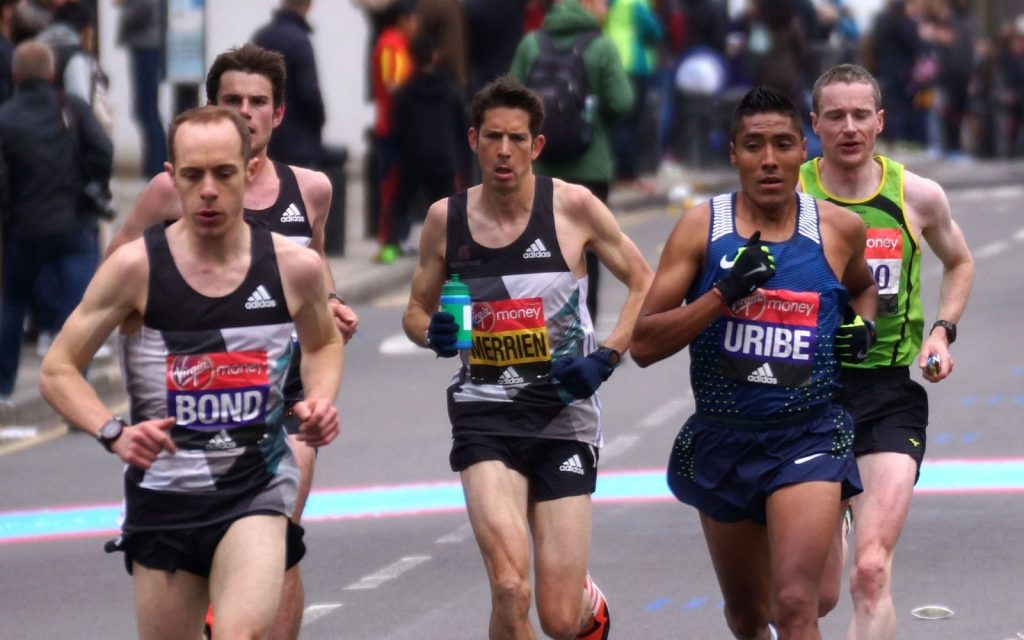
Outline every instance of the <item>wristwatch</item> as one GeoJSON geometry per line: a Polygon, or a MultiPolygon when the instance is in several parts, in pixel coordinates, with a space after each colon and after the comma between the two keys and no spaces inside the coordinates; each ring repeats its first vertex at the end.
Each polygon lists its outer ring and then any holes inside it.
{"type": "Polygon", "coordinates": [[[940,319],[934,322],[929,332],[930,333],[937,327],[941,327],[945,329],[948,343],[951,344],[955,342],[957,335],[957,327],[955,323],[940,319]]]}
{"type": "Polygon", "coordinates": [[[97,440],[108,452],[112,452],[112,444],[121,436],[126,425],[125,421],[119,417],[115,416],[102,425],[97,435],[97,440]]]}
{"type": "Polygon", "coordinates": [[[612,348],[602,345],[597,348],[596,351],[606,354],[609,366],[614,370],[619,365],[621,360],[621,356],[620,352],[612,348]]]}

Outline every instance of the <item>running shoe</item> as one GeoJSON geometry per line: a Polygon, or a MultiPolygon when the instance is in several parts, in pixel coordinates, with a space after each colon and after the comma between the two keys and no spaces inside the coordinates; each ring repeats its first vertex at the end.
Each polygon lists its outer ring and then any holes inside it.
{"type": "Polygon", "coordinates": [[[594,616],[593,624],[589,630],[578,635],[577,640],[608,640],[610,628],[610,617],[607,602],[602,592],[593,581],[588,572],[586,576],[584,591],[590,598],[592,611],[594,616]]]}

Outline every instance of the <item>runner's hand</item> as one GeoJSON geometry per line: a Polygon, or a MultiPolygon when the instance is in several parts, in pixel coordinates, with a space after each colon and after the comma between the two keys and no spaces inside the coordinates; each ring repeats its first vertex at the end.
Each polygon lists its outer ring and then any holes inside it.
{"type": "Polygon", "coordinates": [[[322,398],[316,399],[306,399],[293,404],[293,414],[300,419],[298,439],[311,447],[319,447],[328,444],[340,434],[340,425],[337,411],[332,402],[322,398]]]}
{"type": "Polygon", "coordinates": [[[842,325],[838,327],[835,337],[835,353],[843,362],[852,363],[860,363],[866,360],[871,346],[878,340],[874,322],[860,317],[848,304],[844,310],[842,325]]]}
{"type": "Polygon", "coordinates": [[[134,425],[125,426],[121,435],[111,445],[111,450],[124,462],[133,467],[144,470],[149,469],[160,452],[165,450],[172,454],[176,453],[177,449],[168,432],[175,424],[175,418],[165,418],[144,421],[134,425]]]}
{"type": "Polygon", "coordinates": [[[458,351],[454,347],[457,337],[458,327],[452,314],[439,310],[432,315],[426,334],[426,346],[434,351],[438,357],[449,358],[458,355],[458,351]]]}
{"type": "Polygon", "coordinates": [[[614,370],[605,351],[595,351],[586,356],[566,356],[559,359],[553,365],[550,376],[554,380],[561,383],[564,388],[576,399],[586,399],[593,395],[604,381],[608,379],[614,370]]]}
{"type": "Polygon", "coordinates": [[[753,292],[756,288],[769,280],[775,272],[775,260],[766,244],[760,241],[760,231],[756,231],[744,246],[738,250],[729,273],[714,285],[721,293],[727,304],[731,306],[739,300],[753,292]]]}

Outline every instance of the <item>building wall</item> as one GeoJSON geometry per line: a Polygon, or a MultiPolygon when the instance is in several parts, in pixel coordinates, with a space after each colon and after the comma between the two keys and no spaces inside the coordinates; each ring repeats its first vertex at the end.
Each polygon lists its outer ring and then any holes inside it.
{"type": "MultiPolygon", "coordinates": [[[[362,11],[349,0],[315,0],[308,19],[314,30],[312,38],[317,57],[317,65],[327,113],[324,140],[325,144],[346,146],[353,157],[361,157],[365,144],[363,130],[372,123],[373,107],[366,99],[365,79],[368,26],[362,11]]],[[[115,157],[118,166],[131,170],[139,164],[139,135],[132,116],[130,76],[125,51],[116,44],[117,9],[111,0],[99,0],[101,64],[111,80],[111,104],[114,111],[114,135],[115,157]]],[[[277,0],[206,0],[206,67],[220,51],[245,43],[255,30],[267,22],[278,5],[277,0]]],[[[166,124],[171,116],[171,88],[164,86],[161,93],[162,113],[166,124]]],[[[204,94],[201,89],[201,103],[205,102],[204,94]]]]}

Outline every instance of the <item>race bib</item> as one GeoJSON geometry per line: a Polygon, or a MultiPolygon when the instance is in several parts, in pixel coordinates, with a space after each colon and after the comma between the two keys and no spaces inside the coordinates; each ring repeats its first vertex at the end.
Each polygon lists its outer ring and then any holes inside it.
{"type": "Polygon", "coordinates": [[[894,315],[898,313],[899,288],[902,266],[902,232],[896,228],[868,228],[865,255],[878,289],[878,314],[894,315]]]}
{"type": "Polygon", "coordinates": [[[794,387],[808,384],[813,371],[820,298],[818,293],[760,289],[726,309],[719,361],[719,372],[734,380],[751,383],[794,387]]]}
{"type": "Polygon", "coordinates": [[[478,384],[496,384],[505,386],[527,383],[546,378],[550,370],[550,346],[542,298],[530,298],[477,302],[472,304],[472,346],[469,356],[471,381],[478,384]]]}
{"type": "Polygon", "coordinates": [[[266,416],[266,407],[270,384],[268,361],[266,351],[241,351],[186,355],[168,355],[166,377],[168,411],[176,420],[176,427],[205,432],[234,429],[264,423],[266,416]]]}

